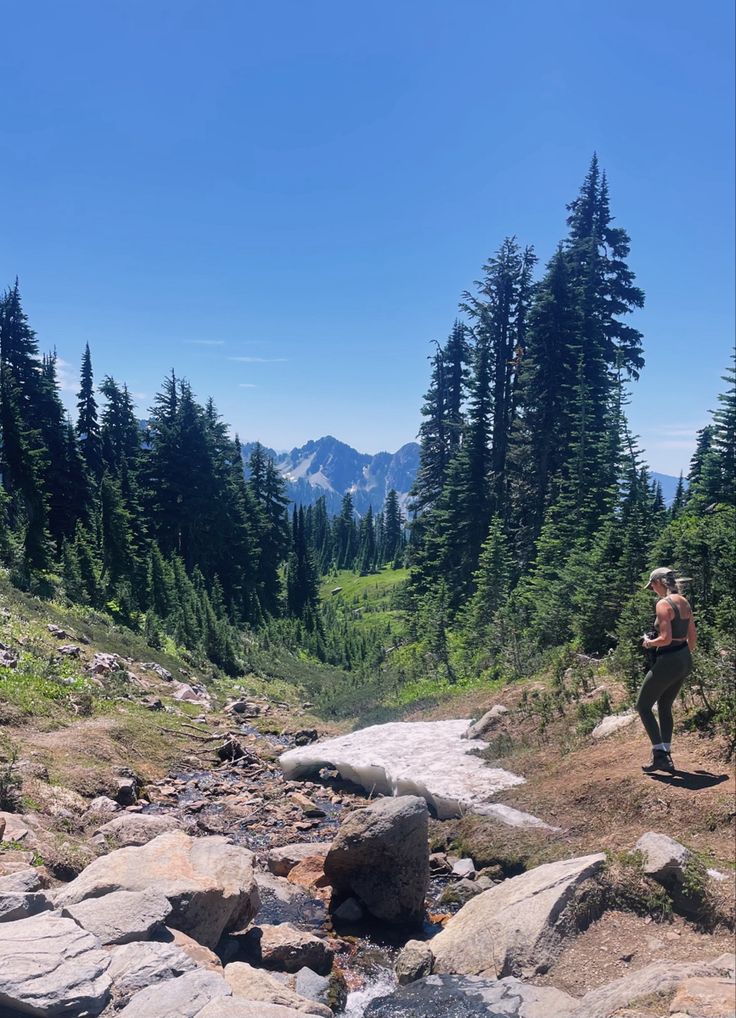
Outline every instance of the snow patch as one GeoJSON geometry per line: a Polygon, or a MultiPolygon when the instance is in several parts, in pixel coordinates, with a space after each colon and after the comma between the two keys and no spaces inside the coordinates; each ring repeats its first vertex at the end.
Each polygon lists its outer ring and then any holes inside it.
{"type": "MultiPolygon", "coordinates": [[[[488,748],[484,741],[461,738],[469,724],[469,719],[428,722],[396,722],[372,726],[343,736],[287,751],[280,758],[279,762],[287,778],[292,780],[313,775],[322,767],[332,766],[346,779],[360,785],[370,794],[397,795],[413,794],[424,798],[440,820],[459,816],[466,812],[486,812],[492,796],[502,790],[524,783],[525,779],[504,769],[489,766],[472,752],[488,748]]],[[[508,824],[513,817],[513,826],[538,826],[543,822],[508,807],[495,806],[490,812],[508,824]],[[519,818],[528,818],[528,822],[521,823],[519,818]]]]}

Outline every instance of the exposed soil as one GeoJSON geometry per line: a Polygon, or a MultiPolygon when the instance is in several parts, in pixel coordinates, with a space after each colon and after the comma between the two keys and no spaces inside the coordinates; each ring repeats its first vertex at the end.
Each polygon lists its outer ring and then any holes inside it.
{"type": "Polygon", "coordinates": [[[696,959],[709,959],[734,950],[733,935],[725,931],[713,934],[700,933],[681,917],[676,917],[670,922],[661,924],[628,912],[612,911],[606,913],[575,939],[570,941],[556,962],[545,975],[534,979],[536,983],[554,986],[578,997],[629,972],[661,960],[691,962],[696,959]]]}

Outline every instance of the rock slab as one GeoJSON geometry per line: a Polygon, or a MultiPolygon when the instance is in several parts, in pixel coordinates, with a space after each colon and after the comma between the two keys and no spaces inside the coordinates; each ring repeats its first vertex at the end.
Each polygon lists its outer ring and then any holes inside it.
{"type": "Polygon", "coordinates": [[[57,907],[65,908],[90,898],[97,898],[116,891],[146,891],[156,889],[168,899],[172,908],[169,925],[181,930],[208,947],[214,947],[224,931],[243,927],[254,917],[260,904],[254,873],[254,858],[251,852],[231,844],[223,837],[191,838],[181,832],[171,832],[159,836],[143,846],[122,848],[95,860],[74,880],[59,891],[55,898],[57,907]]]}
{"type": "Polygon", "coordinates": [[[495,978],[520,974],[522,970],[551,964],[560,949],[561,942],[572,924],[564,921],[563,913],[581,883],[599,873],[606,860],[602,853],[543,865],[495,886],[472,899],[451,918],[443,931],[432,940],[431,949],[434,956],[433,973],[480,975],[495,978]]]}
{"type": "Polygon", "coordinates": [[[328,1006],[302,996],[280,982],[266,971],[252,967],[246,963],[234,962],[225,967],[224,976],[233,993],[234,997],[274,1004],[290,1008],[303,1014],[319,1015],[323,1018],[332,1018],[333,1013],[328,1006]]]}
{"type": "Polygon", "coordinates": [[[223,978],[212,972],[197,969],[176,978],[155,984],[135,994],[126,1007],[119,1012],[120,1018],[194,1018],[210,1001],[222,998],[230,998],[231,990],[223,978]]]}
{"type": "Polygon", "coordinates": [[[0,936],[0,1005],[20,1014],[53,1018],[58,1016],[84,1014],[97,1015],[105,1008],[110,996],[111,981],[108,973],[109,957],[100,947],[99,940],[69,919],[51,913],[3,924],[0,936]]]}
{"type": "Polygon", "coordinates": [[[103,945],[115,945],[147,940],[156,929],[163,925],[171,912],[169,900],[160,892],[150,888],[143,891],[118,891],[96,898],[90,898],[64,908],[62,914],[72,919],[80,926],[97,936],[103,945]]]}
{"type": "Polygon", "coordinates": [[[324,869],[327,878],[337,892],[356,896],[373,917],[392,924],[416,924],[422,921],[424,902],[429,883],[428,812],[424,799],[416,796],[400,796],[376,800],[364,809],[354,811],[345,818],[325,860],[324,869]]]}
{"type": "Polygon", "coordinates": [[[129,996],[157,983],[175,978],[197,968],[194,962],[184,951],[171,944],[155,942],[134,942],[113,948],[108,973],[113,982],[115,994],[129,996]]]}

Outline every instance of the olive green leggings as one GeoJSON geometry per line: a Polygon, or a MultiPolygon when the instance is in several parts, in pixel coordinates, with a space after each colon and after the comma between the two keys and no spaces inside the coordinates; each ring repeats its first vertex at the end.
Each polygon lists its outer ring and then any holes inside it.
{"type": "Polygon", "coordinates": [[[692,668],[692,659],[689,647],[663,654],[658,654],[651,670],[647,673],[638,696],[636,708],[652,744],[671,743],[673,729],[672,706],[687,676],[692,668]],[[656,702],[658,706],[659,724],[653,713],[652,707],[656,702]]]}

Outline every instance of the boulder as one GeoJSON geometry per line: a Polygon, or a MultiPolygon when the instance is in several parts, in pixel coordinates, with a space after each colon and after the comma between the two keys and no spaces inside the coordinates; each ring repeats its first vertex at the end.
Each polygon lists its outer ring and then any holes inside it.
{"type": "Polygon", "coordinates": [[[475,897],[488,888],[487,884],[493,885],[491,881],[487,881],[487,878],[481,877],[476,880],[470,880],[464,879],[447,885],[443,890],[437,902],[442,905],[465,905],[470,899],[475,897]]]}
{"type": "Polygon", "coordinates": [[[684,984],[692,978],[713,978],[733,981],[736,962],[733,954],[725,954],[709,962],[680,962],[660,961],[625,975],[588,993],[583,997],[571,1018],[610,1018],[636,1001],[650,997],[676,995],[684,984]]]}
{"type": "Polygon", "coordinates": [[[308,889],[316,890],[327,888],[330,882],[325,873],[325,856],[310,856],[297,863],[290,871],[286,879],[290,883],[308,889]]]}
{"type": "Polygon", "coordinates": [[[310,933],[299,930],[289,923],[283,923],[278,925],[264,925],[251,928],[243,939],[245,950],[253,959],[265,967],[287,972],[294,973],[306,966],[323,975],[330,973],[335,952],[326,942],[310,933]]]}
{"type": "Polygon", "coordinates": [[[114,947],[111,953],[108,973],[113,982],[115,994],[129,996],[141,990],[160,982],[173,979],[195,969],[195,962],[183,951],[175,945],[151,941],[147,942],[134,942],[114,947]]]}
{"type": "Polygon", "coordinates": [[[328,1018],[332,1018],[332,1010],[325,1005],[304,997],[287,987],[264,970],[257,969],[245,963],[235,962],[225,967],[224,976],[233,993],[234,997],[280,1005],[302,1013],[318,1015],[328,1018]]]}
{"type": "Polygon", "coordinates": [[[391,924],[416,924],[422,921],[425,897],[429,882],[428,820],[429,816],[425,800],[415,796],[378,799],[364,809],[354,811],[345,818],[325,860],[324,868],[327,878],[338,893],[354,894],[374,917],[391,924]]]}
{"type": "Polygon", "coordinates": [[[666,835],[653,832],[648,832],[637,841],[635,849],[643,855],[643,872],[654,879],[663,884],[671,884],[682,878],[683,868],[692,854],[683,845],[666,835]]]}
{"type": "Polygon", "coordinates": [[[99,816],[108,815],[112,816],[120,812],[121,808],[119,803],[107,796],[102,795],[97,797],[90,802],[86,813],[82,820],[99,816]]]}
{"type": "Polygon", "coordinates": [[[176,978],[157,983],[142,990],[135,994],[125,1008],[118,1012],[119,1018],[194,1018],[210,1001],[220,998],[229,998],[232,992],[223,977],[212,972],[196,969],[176,978]]]}
{"type": "Polygon", "coordinates": [[[232,997],[228,998],[220,998],[213,1001],[200,1011],[194,1018],[303,1018],[303,1013],[290,1007],[258,1001],[239,1000],[232,997]]]}
{"type": "Polygon", "coordinates": [[[462,858],[452,866],[452,874],[463,879],[467,879],[472,880],[475,876],[476,871],[472,858],[462,858]]]}
{"type": "Polygon", "coordinates": [[[95,654],[88,666],[87,671],[97,676],[108,675],[114,671],[118,671],[123,669],[122,659],[117,654],[100,652],[95,654]]]}
{"type": "Polygon", "coordinates": [[[707,887],[707,875],[704,868],[700,867],[695,856],[684,846],[667,835],[653,832],[648,832],[639,839],[634,848],[643,855],[643,873],[661,884],[670,895],[676,908],[683,913],[693,916],[700,915],[704,906],[707,887]],[[690,864],[694,868],[689,880],[687,868],[690,864]],[[695,874],[701,879],[691,879],[695,874]]]}
{"type": "Polygon", "coordinates": [[[599,872],[606,861],[603,853],[543,865],[495,886],[477,896],[464,905],[432,942],[435,973],[481,975],[496,978],[519,973],[525,969],[551,964],[560,949],[562,938],[574,928],[574,920],[565,921],[563,912],[573,899],[579,885],[599,872]]]}
{"type": "Polygon", "coordinates": [[[268,868],[274,875],[283,877],[287,876],[291,869],[299,862],[308,857],[317,856],[326,856],[332,842],[316,842],[312,843],[297,843],[269,850],[267,860],[268,868]]]}
{"type": "Polygon", "coordinates": [[[30,828],[21,815],[13,813],[0,811],[0,826],[3,830],[2,839],[7,842],[22,843],[24,847],[34,848],[37,843],[31,832],[30,828]]]}
{"type": "Polygon", "coordinates": [[[15,1013],[55,1018],[62,1015],[80,1014],[99,1015],[110,998],[109,956],[100,948],[99,940],[72,921],[52,913],[3,924],[0,936],[0,1009],[4,1007],[15,1013]]]}
{"type": "Polygon", "coordinates": [[[142,846],[162,834],[179,829],[180,825],[176,818],[166,815],[125,813],[115,817],[98,828],[96,833],[106,839],[111,837],[120,847],[133,846],[142,846]]]}
{"type": "Polygon", "coordinates": [[[140,788],[139,783],[135,777],[125,776],[118,779],[115,798],[120,805],[125,807],[135,805],[137,801],[140,788]]]}
{"type": "Polygon", "coordinates": [[[154,673],[160,678],[168,682],[172,681],[173,677],[172,673],[159,664],[154,662],[146,662],[141,665],[142,670],[150,671],[154,673]]]}
{"type": "Polygon", "coordinates": [[[7,892],[0,889],[0,923],[4,923],[27,918],[52,909],[53,905],[47,895],[41,892],[7,892]]]}
{"type": "Polygon", "coordinates": [[[253,854],[245,849],[232,845],[223,837],[191,838],[181,832],[171,832],[159,836],[143,846],[122,848],[95,860],[73,881],[58,891],[55,898],[57,906],[64,908],[89,898],[95,898],[117,891],[143,891],[154,888],[168,898],[173,911],[168,923],[209,947],[214,947],[225,930],[242,928],[254,917],[260,904],[254,875],[253,854]]]}
{"type": "Polygon", "coordinates": [[[131,941],[147,940],[155,930],[163,925],[171,912],[169,900],[159,891],[152,887],[142,891],[116,891],[98,898],[89,898],[64,908],[62,914],[74,920],[80,926],[97,936],[103,945],[125,944],[131,941]]]}
{"type": "Polygon", "coordinates": [[[463,733],[462,738],[467,739],[475,739],[479,738],[498,725],[505,715],[509,714],[509,709],[503,705],[497,703],[477,721],[470,725],[465,733],[463,733]]]}
{"type": "Polygon", "coordinates": [[[23,867],[16,872],[0,877],[0,894],[7,893],[28,893],[40,891],[48,884],[43,878],[37,867],[23,867]]]}
{"type": "Polygon", "coordinates": [[[309,1000],[326,1006],[333,1010],[342,1010],[344,1006],[344,999],[340,1002],[342,1006],[338,1007],[333,989],[333,978],[322,976],[305,966],[296,973],[295,982],[295,989],[298,995],[309,1000]],[[332,1002],[333,1007],[329,1007],[332,1002]]]}
{"type": "Polygon", "coordinates": [[[409,985],[401,987],[389,996],[378,998],[371,1002],[365,1012],[366,1018],[471,1018],[569,1018],[578,1002],[567,994],[552,987],[525,984],[512,977],[496,980],[469,976],[431,975],[409,985]]]}
{"type": "Polygon", "coordinates": [[[429,944],[416,940],[410,940],[405,945],[396,962],[395,971],[399,985],[406,985],[429,975],[432,971],[433,957],[429,944]]]}

